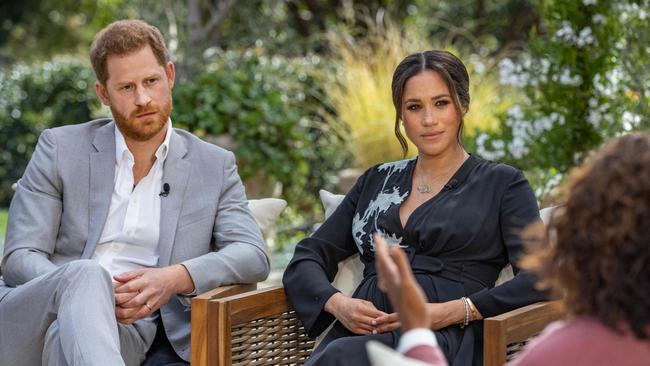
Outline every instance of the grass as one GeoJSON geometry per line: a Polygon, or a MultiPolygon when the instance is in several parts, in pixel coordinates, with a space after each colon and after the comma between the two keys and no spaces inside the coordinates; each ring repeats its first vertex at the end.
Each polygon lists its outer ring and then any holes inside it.
{"type": "MultiPolygon", "coordinates": [[[[476,128],[491,130],[499,127],[498,115],[506,111],[515,99],[500,87],[494,60],[481,59],[481,65],[485,72],[478,72],[472,59],[478,57],[469,51],[460,52],[451,47],[433,44],[415,29],[401,28],[388,23],[384,26],[370,25],[371,30],[369,36],[362,40],[355,40],[344,31],[334,31],[328,34],[335,61],[339,65],[338,72],[326,78],[326,91],[337,113],[337,118],[346,124],[350,132],[350,143],[357,167],[367,167],[380,162],[402,159],[402,152],[393,132],[395,114],[391,94],[391,82],[394,69],[403,58],[411,53],[434,49],[446,49],[459,56],[464,62],[470,75],[470,92],[471,98],[470,111],[465,117],[465,133],[471,136],[476,128]]],[[[409,152],[412,157],[416,152],[414,146],[410,144],[409,152]]]]}
{"type": "Polygon", "coordinates": [[[8,210],[6,209],[0,209],[0,253],[2,252],[2,248],[3,248],[6,229],[7,220],[8,218],[8,210]]]}

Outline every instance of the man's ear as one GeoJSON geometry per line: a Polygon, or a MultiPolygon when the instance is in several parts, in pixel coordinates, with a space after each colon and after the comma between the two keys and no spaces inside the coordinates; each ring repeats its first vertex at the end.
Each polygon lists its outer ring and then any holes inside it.
{"type": "Polygon", "coordinates": [[[170,89],[172,89],[174,85],[175,77],[175,67],[173,63],[172,62],[168,62],[166,66],[166,72],[168,79],[170,87],[170,89]]]}
{"type": "Polygon", "coordinates": [[[110,101],[108,95],[108,93],[104,85],[102,85],[99,81],[95,81],[95,90],[98,97],[101,100],[102,104],[103,104],[110,107],[110,101]]]}

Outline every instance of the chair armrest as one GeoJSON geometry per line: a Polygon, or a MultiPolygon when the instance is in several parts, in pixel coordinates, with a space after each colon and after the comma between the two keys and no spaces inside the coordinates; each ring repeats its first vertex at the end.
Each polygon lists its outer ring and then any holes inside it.
{"type": "Polygon", "coordinates": [[[506,313],[485,319],[484,322],[484,366],[501,366],[507,361],[507,349],[508,345],[516,342],[522,342],[539,333],[551,322],[561,319],[565,316],[565,311],[560,301],[541,302],[522,307],[506,313]]]}
{"type": "Polygon", "coordinates": [[[210,348],[216,348],[216,352],[211,354],[208,364],[212,365],[229,366],[233,364],[276,365],[301,365],[309,357],[314,346],[314,340],[309,338],[295,312],[286,300],[284,288],[276,286],[213,300],[218,306],[219,322],[215,341],[211,340],[210,348]]]}
{"type": "Polygon", "coordinates": [[[198,365],[206,365],[209,356],[209,352],[214,352],[209,346],[216,337],[218,321],[218,304],[213,300],[249,291],[253,291],[257,288],[257,284],[238,284],[234,285],[221,286],[196,296],[192,299],[191,314],[191,363],[198,365]]]}

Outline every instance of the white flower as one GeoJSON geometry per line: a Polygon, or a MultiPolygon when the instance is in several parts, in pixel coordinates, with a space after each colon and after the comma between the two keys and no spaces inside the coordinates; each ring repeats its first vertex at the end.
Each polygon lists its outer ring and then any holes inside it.
{"type": "Polygon", "coordinates": [[[503,145],[504,147],[504,142],[500,140],[492,140],[492,147],[495,149],[489,150],[485,147],[485,143],[487,142],[488,136],[486,133],[482,133],[476,138],[477,148],[477,153],[486,159],[491,160],[498,160],[504,156],[503,145]]]}
{"type": "Polygon", "coordinates": [[[593,127],[598,128],[602,119],[602,117],[601,113],[597,110],[591,110],[587,118],[587,120],[593,127]]]}
{"type": "Polygon", "coordinates": [[[562,84],[566,85],[577,86],[581,84],[582,83],[582,79],[580,75],[571,76],[569,68],[565,67],[562,71],[562,74],[561,74],[558,79],[557,75],[554,75],[553,78],[554,81],[558,81],[562,84]]]}
{"type": "Polygon", "coordinates": [[[624,111],[622,116],[622,120],[623,126],[626,131],[630,131],[634,129],[641,121],[641,116],[628,111],[624,111]]]}
{"type": "Polygon", "coordinates": [[[606,17],[601,14],[594,14],[592,18],[592,22],[595,24],[604,24],[606,21],[606,17]]]}
{"type": "Polygon", "coordinates": [[[581,48],[589,44],[595,43],[594,42],[594,37],[592,31],[590,27],[584,27],[580,32],[577,39],[576,40],[576,44],[581,48]]]}
{"type": "Polygon", "coordinates": [[[584,0],[582,1],[585,6],[595,5],[597,4],[597,0],[584,0]]]}
{"type": "Polygon", "coordinates": [[[496,150],[504,150],[502,149],[506,146],[505,145],[504,141],[500,140],[493,140],[492,143],[493,148],[496,150]]]}
{"type": "Polygon", "coordinates": [[[576,36],[570,22],[566,20],[562,22],[562,27],[558,30],[556,31],[555,35],[558,39],[563,40],[567,42],[571,42],[575,40],[576,36]]]}
{"type": "Polygon", "coordinates": [[[551,63],[550,62],[547,58],[542,58],[540,62],[541,68],[541,73],[544,75],[548,73],[550,66],[551,63]]]}
{"type": "Polygon", "coordinates": [[[523,87],[527,85],[530,79],[528,73],[524,72],[523,71],[520,65],[515,64],[511,59],[505,58],[499,62],[499,77],[501,85],[512,85],[519,88],[523,87]]]}
{"type": "Polygon", "coordinates": [[[514,138],[508,145],[508,149],[513,156],[514,158],[519,159],[523,157],[528,151],[528,149],[525,145],[524,139],[520,138],[514,138]]]}
{"type": "Polygon", "coordinates": [[[522,109],[519,105],[515,105],[508,110],[507,113],[508,116],[516,120],[521,120],[524,118],[524,114],[522,109]]]}
{"type": "Polygon", "coordinates": [[[488,136],[486,133],[482,133],[477,137],[476,141],[477,145],[483,147],[488,138],[488,136]]]}

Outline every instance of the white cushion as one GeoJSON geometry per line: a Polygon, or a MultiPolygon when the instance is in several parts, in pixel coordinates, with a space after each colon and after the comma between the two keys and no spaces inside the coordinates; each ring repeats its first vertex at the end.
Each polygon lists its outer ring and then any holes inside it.
{"type": "Polygon", "coordinates": [[[368,354],[371,366],[430,366],[430,364],[414,359],[406,357],[389,347],[377,341],[371,340],[366,343],[366,350],[368,354]]]}
{"type": "MultiPolygon", "coordinates": [[[[348,296],[351,296],[363,277],[363,265],[359,258],[359,253],[352,256],[338,263],[338,272],[334,279],[332,285],[344,294],[348,296]]],[[[321,189],[319,193],[325,212],[325,220],[334,212],[345,196],[338,194],[334,194],[321,189]]]]}
{"type": "Polygon", "coordinates": [[[323,189],[319,190],[319,195],[323,205],[325,212],[325,219],[329,218],[331,215],[341,203],[345,196],[340,194],[334,194],[323,189]]]}
{"type": "Polygon", "coordinates": [[[288,203],[284,200],[276,198],[263,198],[261,199],[254,199],[248,200],[248,204],[253,216],[260,228],[264,239],[267,244],[267,247],[272,247],[273,236],[275,229],[275,222],[286,207],[288,203]]]}

